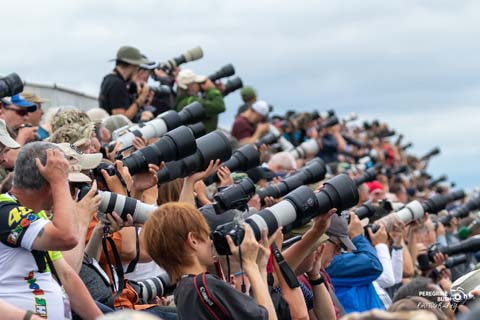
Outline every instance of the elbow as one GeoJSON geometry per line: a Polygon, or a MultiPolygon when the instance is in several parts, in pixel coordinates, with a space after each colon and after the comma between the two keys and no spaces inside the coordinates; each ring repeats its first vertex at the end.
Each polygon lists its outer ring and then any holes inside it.
{"type": "Polygon", "coordinates": [[[67,236],[61,238],[59,242],[62,245],[59,245],[63,248],[58,250],[64,250],[64,251],[73,249],[79,244],[79,240],[77,236],[73,235],[65,235],[67,236]]]}

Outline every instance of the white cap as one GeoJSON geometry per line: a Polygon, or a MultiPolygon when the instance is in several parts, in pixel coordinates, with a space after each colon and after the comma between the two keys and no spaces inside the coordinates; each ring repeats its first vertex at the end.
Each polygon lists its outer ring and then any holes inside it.
{"type": "Polygon", "coordinates": [[[89,109],[86,113],[91,120],[96,123],[100,123],[105,119],[109,117],[109,115],[104,109],[100,108],[91,108],[93,109],[89,109]]]}
{"type": "Polygon", "coordinates": [[[99,165],[103,157],[101,153],[87,154],[82,153],[74,147],[68,143],[60,143],[56,145],[58,145],[62,150],[65,154],[66,158],[69,163],[69,169],[68,180],[71,182],[89,182],[92,180],[86,175],[80,172],[83,170],[87,170],[95,168],[99,165]]]}
{"type": "Polygon", "coordinates": [[[262,100],[258,100],[251,106],[252,110],[258,113],[264,117],[265,118],[267,118],[270,110],[269,104],[266,102],[262,100]]]}
{"type": "Polygon", "coordinates": [[[2,119],[0,119],[0,143],[1,143],[7,147],[7,148],[14,149],[20,148],[20,145],[12,138],[8,132],[5,121],[2,119]]]}
{"type": "Polygon", "coordinates": [[[201,83],[206,81],[208,77],[204,76],[196,75],[192,70],[188,69],[182,69],[178,74],[176,79],[177,83],[178,86],[183,89],[187,89],[187,85],[193,83],[201,83]]]}

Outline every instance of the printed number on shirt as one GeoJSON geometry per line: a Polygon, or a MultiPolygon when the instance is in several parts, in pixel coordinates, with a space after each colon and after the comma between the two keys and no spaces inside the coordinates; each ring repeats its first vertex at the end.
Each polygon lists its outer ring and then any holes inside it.
{"type": "Polygon", "coordinates": [[[11,209],[9,213],[9,218],[8,223],[10,227],[15,224],[18,224],[22,218],[32,212],[32,210],[21,206],[11,209]]]}

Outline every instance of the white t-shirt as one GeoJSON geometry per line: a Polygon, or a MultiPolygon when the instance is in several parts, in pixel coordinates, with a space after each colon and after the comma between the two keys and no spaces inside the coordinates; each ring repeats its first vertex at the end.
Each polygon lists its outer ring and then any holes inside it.
{"type": "MultiPolygon", "coordinates": [[[[63,290],[53,278],[49,271],[41,273],[31,252],[33,242],[38,235],[49,222],[44,213],[35,213],[30,209],[20,206],[10,195],[1,194],[0,200],[3,204],[0,209],[0,299],[5,301],[24,310],[29,310],[41,316],[51,319],[69,319],[70,309],[65,316],[63,290]]],[[[53,256],[60,253],[50,253],[52,260],[56,260],[53,256]]]]}

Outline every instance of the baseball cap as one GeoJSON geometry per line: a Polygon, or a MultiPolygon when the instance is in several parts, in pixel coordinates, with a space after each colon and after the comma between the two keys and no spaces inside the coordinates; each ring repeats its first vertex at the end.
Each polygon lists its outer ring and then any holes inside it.
{"type": "Polygon", "coordinates": [[[89,118],[95,123],[100,123],[105,119],[109,117],[109,115],[106,110],[105,110],[101,108],[91,108],[93,109],[89,109],[86,113],[89,118]]]}
{"type": "Polygon", "coordinates": [[[72,144],[77,147],[81,146],[88,142],[90,139],[94,128],[90,125],[83,125],[74,123],[76,124],[67,124],[53,132],[51,136],[48,139],[49,142],[56,143],[65,143],[72,144]]]}
{"type": "Polygon", "coordinates": [[[201,83],[207,80],[207,76],[196,75],[192,70],[188,69],[182,69],[178,74],[176,79],[177,83],[178,86],[183,89],[187,89],[187,85],[193,83],[201,83]]]}
{"type": "Polygon", "coordinates": [[[376,191],[384,191],[384,187],[379,181],[375,180],[367,183],[366,183],[368,187],[370,193],[372,193],[376,191]]]}
{"type": "Polygon", "coordinates": [[[14,149],[20,148],[20,146],[10,135],[7,130],[5,121],[2,119],[0,119],[0,142],[4,145],[9,148],[14,149]]]}
{"type": "Polygon", "coordinates": [[[41,98],[36,95],[36,94],[28,92],[22,92],[22,94],[23,98],[29,102],[36,104],[40,104],[49,102],[49,100],[47,99],[41,98]]]}
{"type": "Polygon", "coordinates": [[[349,249],[353,251],[357,249],[349,237],[348,232],[348,227],[347,220],[341,216],[334,214],[331,218],[330,226],[325,233],[330,237],[336,237],[349,249]]]}
{"type": "Polygon", "coordinates": [[[132,65],[139,66],[143,64],[149,64],[153,63],[144,57],[137,48],[130,46],[123,46],[118,49],[116,59],[112,59],[112,60],[116,60],[124,62],[132,65]]]}
{"type": "Polygon", "coordinates": [[[250,86],[244,86],[240,91],[241,96],[242,98],[247,100],[251,99],[256,96],[256,92],[254,88],[250,86]]]}
{"type": "Polygon", "coordinates": [[[90,182],[91,180],[89,177],[81,172],[83,170],[89,170],[97,167],[100,163],[102,159],[102,153],[86,154],[81,152],[74,146],[68,143],[59,143],[58,145],[65,154],[66,159],[69,163],[69,171],[68,178],[70,182],[90,182]]]}
{"type": "Polygon", "coordinates": [[[17,94],[13,96],[12,96],[10,100],[11,104],[13,104],[19,107],[26,108],[27,108],[28,112],[34,112],[37,108],[36,104],[28,101],[21,95],[23,94],[17,94]]]}
{"type": "Polygon", "coordinates": [[[259,100],[252,104],[252,110],[258,113],[265,118],[267,118],[270,110],[268,103],[262,100],[259,100]]]}
{"type": "Polygon", "coordinates": [[[51,123],[52,133],[59,129],[67,125],[74,124],[82,126],[91,126],[93,130],[94,123],[84,111],[77,109],[68,109],[64,110],[59,110],[52,118],[51,123]]]}
{"type": "MultiPolygon", "coordinates": [[[[138,66],[142,69],[152,70],[158,67],[159,65],[159,63],[158,62],[150,61],[147,63],[143,63],[138,66]]],[[[147,60],[149,59],[144,55],[142,53],[142,57],[147,60]]]]}

